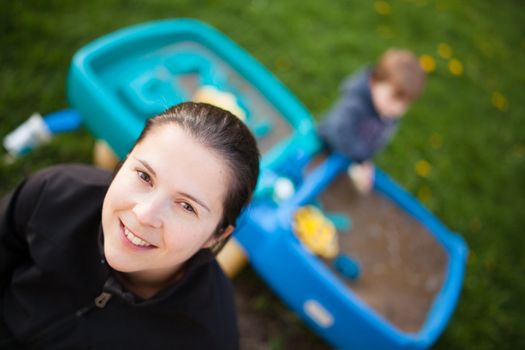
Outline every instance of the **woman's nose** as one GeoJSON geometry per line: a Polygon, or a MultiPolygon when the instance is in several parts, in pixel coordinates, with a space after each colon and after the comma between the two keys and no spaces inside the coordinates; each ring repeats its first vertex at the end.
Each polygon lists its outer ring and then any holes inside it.
{"type": "Polygon", "coordinates": [[[141,225],[148,226],[155,228],[160,228],[162,225],[162,221],[160,213],[161,209],[159,204],[154,201],[141,201],[143,202],[136,203],[134,207],[133,206],[133,211],[138,221],[141,225]]]}

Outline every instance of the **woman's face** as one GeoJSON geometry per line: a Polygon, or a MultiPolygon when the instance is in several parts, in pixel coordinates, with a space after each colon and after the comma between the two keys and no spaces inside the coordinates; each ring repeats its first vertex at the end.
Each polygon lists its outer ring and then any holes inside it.
{"type": "MultiPolygon", "coordinates": [[[[131,152],[111,184],[104,200],[102,215],[105,255],[109,264],[116,270],[150,280],[160,280],[171,277],[189,257],[201,248],[210,246],[217,241],[212,235],[222,217],[224,200],[228,184],[228,175],[225,163],[216,153],[207,149],[181,128],[173,124],[156,126],[131,152]]],[[[232,227],[228,227],[227,233],[231,233],[232,227]]]]}

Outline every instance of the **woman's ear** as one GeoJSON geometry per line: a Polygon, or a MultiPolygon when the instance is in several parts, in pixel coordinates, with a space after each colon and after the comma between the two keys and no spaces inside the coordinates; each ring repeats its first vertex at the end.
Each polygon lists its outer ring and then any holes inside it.
{"type": "Polygon", "coordinates": [[[236,227],[232,225],[228,225],[227,227],[220,229],[218,236],[214,234],[210,239],[204,243],[203,248],[210,248],[217,244],[221,240],[225,239],[232,234],[235,228],[236,227]]]}
{"type": "Polygon", "coordinates": [[[225,228],[224,228],[220,235],[219,240],[225,239],[226,238],[232,234],[235,228],[236,227],[232,225],[229,225],[225,228]]]}

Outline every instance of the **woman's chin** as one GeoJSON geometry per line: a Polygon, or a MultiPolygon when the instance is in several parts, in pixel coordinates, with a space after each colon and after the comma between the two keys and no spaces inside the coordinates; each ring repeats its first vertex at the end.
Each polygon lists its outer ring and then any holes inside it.
{"type": "Polygon", "coordinates": [[[127,272],[133,272],[134,270],[129,261],[122,254],[122,253],[113,249],[109,246],[105,244],[104,251],[106,261],[111,268],[117,271],[126,273],[127,272]]]}

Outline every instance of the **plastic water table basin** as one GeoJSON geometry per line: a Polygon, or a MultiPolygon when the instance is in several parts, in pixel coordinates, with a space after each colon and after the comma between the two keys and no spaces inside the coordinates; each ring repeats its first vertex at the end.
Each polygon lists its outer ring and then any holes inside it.
{"type": "Polygon", "coordinates": [[[285,159],[289,151],[300,148],[309,153],[318,147],[313,118],[288,90],[254,59],[220,32],[198,21],[187,19],[157,21],[131,27],[106,35],[80,49],[74,56],[69,75],[68,95],[71,105],[82,114],[85,124],[96,137],[106,141],[120,158],[124,157],[142,129],[146,119],[179,102],[190,100],[200,87],[209,86],[234,95],[239,106],[246,114],[246,122],[257,137],[259,147],[263,155],[263,168],[270,167],[281,159],[285,159]]]}
{"type": "MultiPolygon", "coordinates": [[[[377,170],[374,186],[374,190],[408,216],[422,225],[435,242],[433,249],[437,246],[444,256],[441,279],[434,283],[435,294],[428,304],[419,326],[408,331],[389,321],[387,315],[383,314],[361,295],[357,293],[361,278],[365,279],[372,271],[364,269],[362,275],[354,284],[356,290],[322,260],[310,252],[295,235],[292,229],[293,213],[301,206],[317,202],[337,178],[346,177],[348,161],[339,155],[332,155],[306,175],[296,192],[290,199],[278,205],[267,200],[257,200],[252,205],[246,225],[237,235],[238,240],[246,247],[253,265],[275,292],[315,330],[337,348],[347,349],[425,349],[432,345],[445,327],[455,307],[461,289],[467,252],[466,244],[459,236],[451,232],[413,198],[381,171],[377,170]]],[[[349,233],[341,233],[341,235],[357,235],[351,229],[349,233]]],[[[382,215],[379,211],[375,216],[380,220],[382,215]]],[[[363,250],[362,255],[366,260],[367,252],[363,250]]],[[[383,292],[388,298],[389,291],[383,292]]]]}

